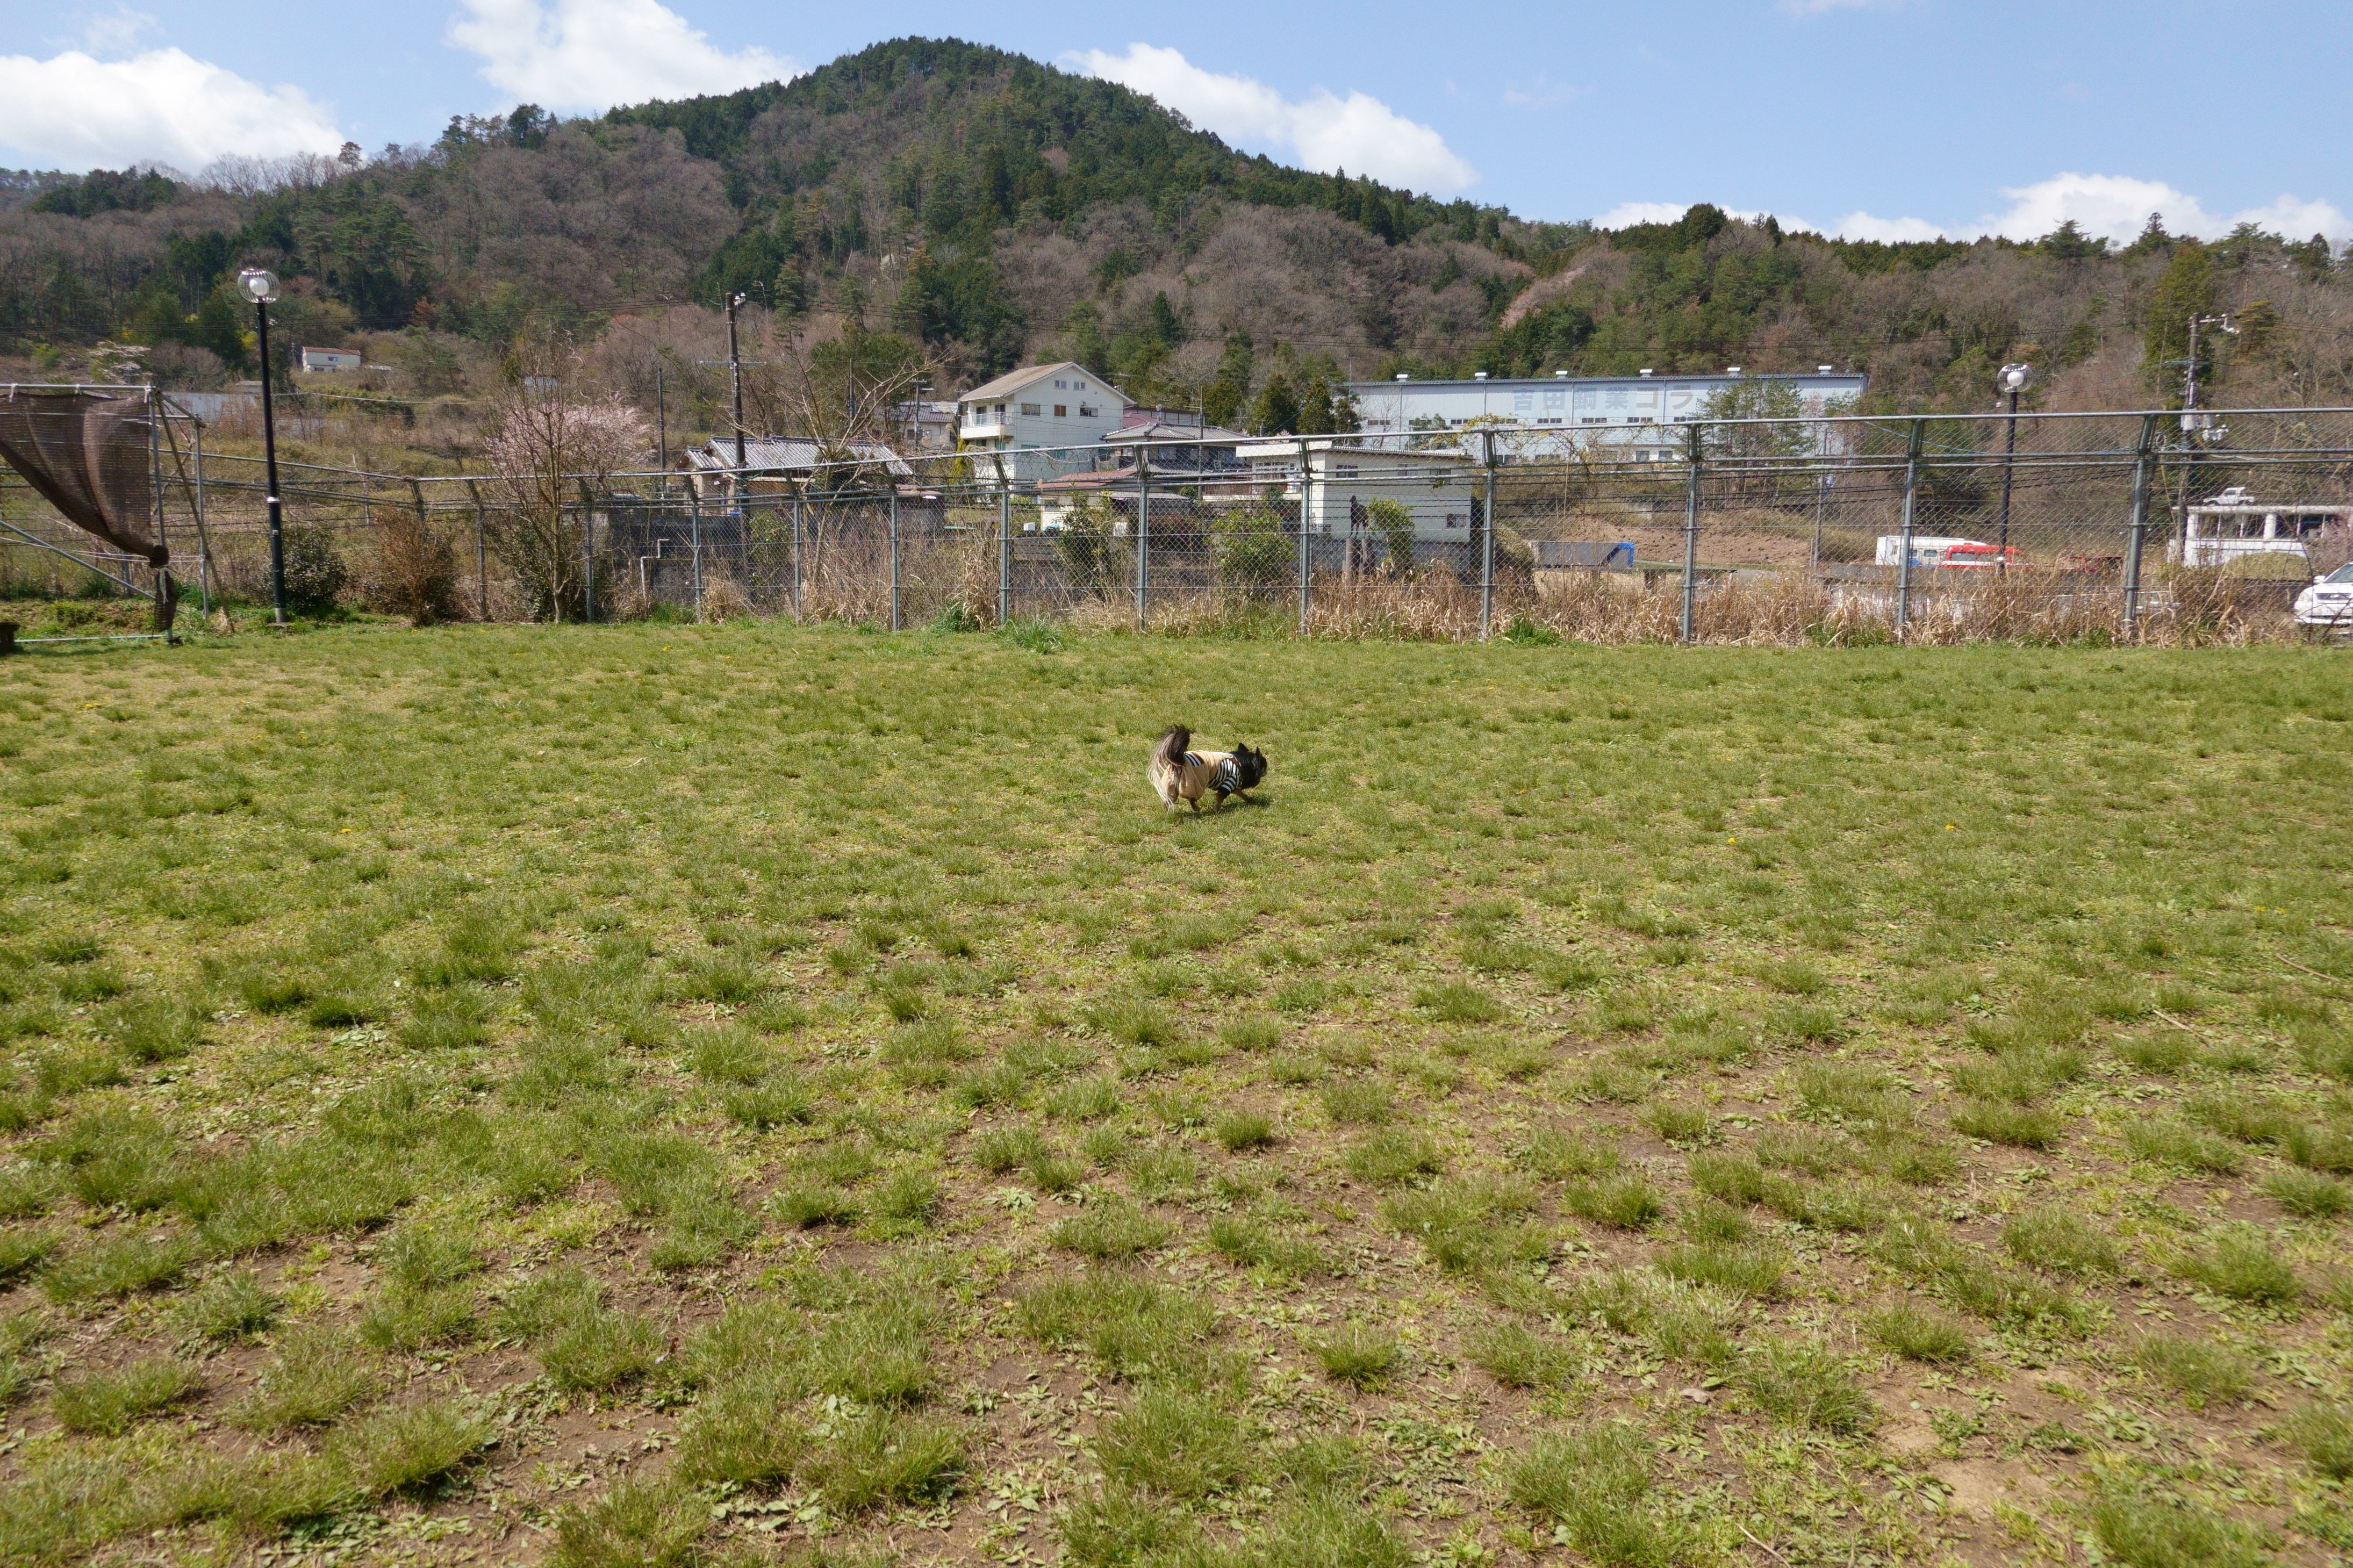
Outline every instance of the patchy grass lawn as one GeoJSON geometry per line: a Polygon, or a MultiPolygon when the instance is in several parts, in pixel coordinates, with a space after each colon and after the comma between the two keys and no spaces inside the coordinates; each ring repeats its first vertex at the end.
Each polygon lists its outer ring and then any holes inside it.
{"type": "Polygon", "coordinates": [[[317,1552],[347,1562],[1052,1561],[1084,1568],[1330,1565],[2073,1560],[2083,1540],[2126,1564],[2319,1562],[2353,1546],[2353,1288],[2343,1229],[2353,1203],[2353,704],[2341,658],[2321,651],[1737,651],[985,637],[746,626],[362,631],[16,659],[0,669],[0,1561],[36,1563],[317,1552]],[[1170,721],[1271,751],[1261,798],[1209,816],[1162,815],[1143,783],[1148,742],[1170,721]]]}

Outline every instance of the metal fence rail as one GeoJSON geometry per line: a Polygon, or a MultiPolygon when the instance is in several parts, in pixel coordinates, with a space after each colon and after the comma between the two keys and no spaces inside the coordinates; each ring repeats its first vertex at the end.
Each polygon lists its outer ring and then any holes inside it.
{"type": "MultiPolygon", "coordinates": [[[[1944,415],[1552,428],[1494,423],[1398,434],[1291,437],[919,456],[899,475],[848,457],[783,473],[545,475],[533,504],[519,476],[406,476],[281,463],[290,530],[340,563],[343,599],[395,610],[419,552],[442,563],[443,613],[496,619],[754,613],[902,626],[1059,618],[1104,626],[1457,637],[1535,629],[1599,640],[1941,642],[1981,637],[2147,639],[2297,635],[2294,605],[2316,578],[2353,563],[2353,410],[2267,409],[2200,414],[1944,415]]],[[[258,459],[196,447],[163,486],[200,532],[206,592],[266,602],[268,555],[258,459]]],[[[0,516],[23,533],[47,537],[61,526],[20,491],[0,491],[0,516]]]]}

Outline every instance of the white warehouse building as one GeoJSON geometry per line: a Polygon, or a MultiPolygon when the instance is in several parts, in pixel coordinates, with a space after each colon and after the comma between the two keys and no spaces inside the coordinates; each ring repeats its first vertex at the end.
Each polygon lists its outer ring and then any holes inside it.
{"type": "Polygon", "coordinates": [[[1703,418],[1711,398],[1722,388],[1757,381],[1788,383],[1797,391],[1804,416],[1817,419],[1859,400],[1867,384],[1862,373],[1840,374],[1824,367],[1813,374],[1657,375],[1647,370],[1632,376],[1502,379],[1480,375],[1469,380],[1398,380],[1349,384],[1365,435],[1385,435],[1460,428],[1476,423],[1535,434],[1556,433],[1631,448],[1637,458],[1670,455],[1678,450],[1672,427],[1703,418]]]}

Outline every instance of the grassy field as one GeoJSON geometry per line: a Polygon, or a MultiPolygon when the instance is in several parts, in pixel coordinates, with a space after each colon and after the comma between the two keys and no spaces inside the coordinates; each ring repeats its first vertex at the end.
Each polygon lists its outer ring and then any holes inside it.
{"type": "Polygon", "coordinates": [[[2114,1561],[2150,1568],[2327,1560],[2353,1547],[2353,740],[2345,667],[2317,649],[1725,651],[864,633],[746,626],[346,631],[17,659],[1,668],[0,1562],[1069,1563],[1072,1568],[1406,1568],[1406,1564],[2114,1561]],[[1261,798],[1215,816],[1164,816],[1142,782],[1147,744],[1172,720],[1272,753],[1261,798]]]}

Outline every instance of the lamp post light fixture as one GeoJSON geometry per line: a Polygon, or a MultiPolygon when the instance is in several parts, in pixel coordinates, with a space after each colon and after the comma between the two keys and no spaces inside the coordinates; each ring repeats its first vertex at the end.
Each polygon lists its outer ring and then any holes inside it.
{"type": "Polygon", "coordinates": [[[264,268],[244,268],[237,277],[238,292],[255,304],[261,374],[261,401],[266,467],[266,505],[270,553],[274,624],[282,626],[286,621],[283,528],[279,474],[275,456],[268,307],[280,297],[280,279],[264,268]]]}
{"type": "Polygon", "coordinates": [[[2008,396],[2008,415],[1997,564],[1998,575],[2006,576],[2009,558],[2016,426],[2021,395],[2031,378],[2031,365],[2022,362],[2005,364],[1997,374],[1997,388],[2008,396]]]}

